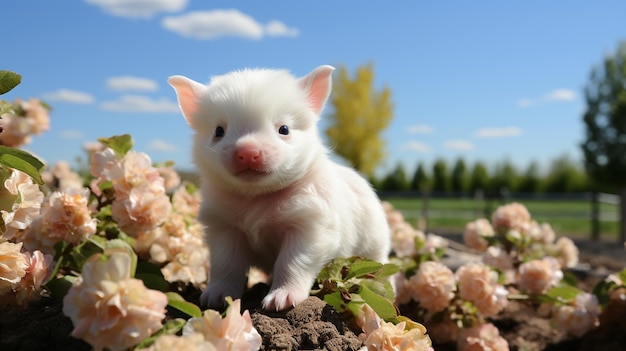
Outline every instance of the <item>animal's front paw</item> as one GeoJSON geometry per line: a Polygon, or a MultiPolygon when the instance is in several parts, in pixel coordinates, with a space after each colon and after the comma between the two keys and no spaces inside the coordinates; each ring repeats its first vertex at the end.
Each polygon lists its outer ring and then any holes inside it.
{"type": "Polygon", "coordinates": [[[227,284],[215,282],[216,283],[209,282],[208,286],[202,293],[200,297],[200,301],[201,305],[206,307],[213,308],[223,308],[226,304],[225,299],[228,295],[234,299],[240,298],[243,292],[242,289],[244,288],[239,288],[231,284],[227,284]]]}
{"type": "Polygon", "coordinates": [[[265,310],[284,310],[288,308],[293,307],[304,300],[309,296],[309,290],[305,289],[291,288],[284,287],[280,287],[270,291],[267,296],[263,299],[262,306],[265,310]]]}

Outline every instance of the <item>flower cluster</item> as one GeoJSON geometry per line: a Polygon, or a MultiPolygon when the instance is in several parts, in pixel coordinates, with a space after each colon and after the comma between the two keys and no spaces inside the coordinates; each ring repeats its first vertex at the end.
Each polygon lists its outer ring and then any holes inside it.
{"type": "Polygon", "coordinates": [[[161,328],[168,299],[164,293],[155,290],[147,289],[142,281],[131,277],[131,256],[125,248],[107,250],[104,254],[93,254],[84,265],[81,277],[70,289],[63,301],[63,313],[71,319],[74,326],[72,336],[83,339],[93,346],[95,350],[124,350],[137,344],[161,328]]]}
{"type": "Polygon", "coordinates": [[[409,321],[403,321],[397,324],[383,321],[368,304],[364,304],[360,310],[357,319],[357,324],[362,328],[363,332],[359,337],[364,343],[366,350],[371,351],[385,351],[404,350],[427,351],[434,351],[430,339],[426,333],[426,329],[423,325],[409,321]]]}
{"type": "Polygon", "coordinates": [[[105,149],[92,155],[91,162],[91,173],[96,179],[96,184],[91,186],[97,186],[101,189],[104,184],[111,184],[114,194],[114,200],[111,207],[112,216],[122,231],[133,237],[137,237],[163,224],[171,209],[171,204],[166,192],[164,179],[152,164],[149,156],[143,153],[131,151],[124,155],[116,154],[114,150],[110,148],[105,149]]]}
{"type": "Polygon", "coordinates": [[[187,187],[178,187],[172,195],[172,208],[163,225],[141,234],[135,239],[135,249],[139,255],[162,266],[162,271],[166,280],[170,282],[179,282],[188,283],[198,286],[205,283],[208,277],[208,271],[209,253],[208,249],[197,249],[204,246],[203,235],[203,228],[195,218],[199,207],[200,198],[198,192],[191,193],[187,187]]]}
{"type": "Polygon", "coordinates": [[[447,246],[447,240],[437,235],[430,233],[426,235],[421,231],[416,229],[405,220],[401,212],[394,209],[392,205],[388,202],[383,201],[382,204],[386,214],[388,223],[391,231],[391,239],[392,249],[396,257],[404,258],[413,257],[419,255],[426,255],[433,258],[440,257],[447,246]]]}
{"type": "Polygon", "coordinates": [[[183,329],[182,336],[169,335],[165,334],[156,338],[151,346],[142,351],[192,350],[205,351],[257,351],[261,346],[262,338],[253,326],[248,310],[240,314],[241,300],[236,300],[231,302],[223,318],[216,310],[206,310],[202,316],[189,319],[183,329]]]}
{"type": "Polygon", "coordinates": [[[12,109],[12,113],[6,113],[1,116],[3,132],[0,135],[0,145],[15,147],[30,143],[32,135],[38,135],[48,130],[50,126],[49,117],[49,108],[39,100],[34,98],[27,101],[17,99],[13,104],[12,109]]]}
{"type": "Polygon", "coordinates": [[[37,184],[34,184],[31,178],[24,173],[17,170],[13,170],[0,168],[0,212],[4,229],[4,233],[0,232],[0,238],[3,237],[8,240],[12,240],[28,227],[39,214],[44,195],[37,184]]]}
{"type": "Polygon", "coordinates": [[[462,351],[484,351],[488,350],[493,351],[509,351],[509,346],[507,341],[499,335],[499,330],[492,323],[485,323],[465,329],[459,335],[457,343],[457,350],[462,351]]]}
{"type": "Polygon", "coordinates": [[[96,233],[96,219],[92,217],[88,204],[90,194],[88,188],[69,188],[62,192],[58,191],[52,193],[42,205],[40,216],[36,218],[33,222],[20,236],[20,240],[23,241],[28,249],[39,249],[47,253],[53,254],[55,245],[62,241],[74,245],[79,244],[96,233]]]}
{"type": "Polygon", "coordinates": [[[29,302],[39,299],[41,296],[42,285],[47,281],[52,271],[53,257],[50,255],[45,255],[39,251],[30,252],[22,250],[22,243],[14,243],[6,241],[0,244],[0,307],[6,305],[12,305],[25,307],[29,302]]]}

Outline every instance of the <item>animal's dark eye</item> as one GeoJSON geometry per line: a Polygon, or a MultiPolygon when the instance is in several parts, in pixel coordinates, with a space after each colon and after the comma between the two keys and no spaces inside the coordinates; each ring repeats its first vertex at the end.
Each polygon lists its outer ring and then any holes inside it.
{"type": "Polygon", "coordinates": [[[219,126],[215,129],[215,134],[213,135],[217,138],[220,138],[224,136],[225,132],[223,127],[219,126]]]}
{"type": "Polygon", "coordinates": [[[279,134],[286,135],[287,135],[289,134],[289,130],[288,126],[284,125],[280,126],[282,127],[279,127],[279,131],[278,129],[279,134]]]}

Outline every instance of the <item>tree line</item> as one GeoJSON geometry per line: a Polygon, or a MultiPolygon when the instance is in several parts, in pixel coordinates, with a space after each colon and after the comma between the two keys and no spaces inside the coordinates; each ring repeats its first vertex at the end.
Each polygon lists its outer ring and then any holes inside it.
{"type": "Polygon", "coordinates": [[[386,174],[379,177],[370,177],[370,181],[378,191],[427,191],[439,193],[474,194],[478,191],[491,194],[503,191],[530,193],[561,193],[584,192],[595,190],[611,191],[608,189],[600,189],[592,183],[586,172],[567,156],[562,156],[553,160],[546,171],[542,171],[537,162],[531,162],[524,170],[507,160],[498,163],[493,167],[489,167],[484,161],[478,161],[470,164],[460,157],[451,163],[442,158],[436,160],[432,165],[428,166],[422,162],[418,163],[413,172],[409,172],[404,164],[399,164],[386,174]]]}

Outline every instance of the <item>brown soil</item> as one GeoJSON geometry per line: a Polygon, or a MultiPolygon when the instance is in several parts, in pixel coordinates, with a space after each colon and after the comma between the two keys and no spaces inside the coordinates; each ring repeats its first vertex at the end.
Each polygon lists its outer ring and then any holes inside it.
{"type": "MultiPolygon", "coordinates": [[[[257,285],[244,296],[242,308],[250,310],[253,322],[263,339],[263,350],[358,350],[361,344],[353,328],[333,309],[315,297],[311,297],[295,308],[285,312],[274,313],[263,311],[259,308],[261,299],[267,292],[267,285],[257,285]]],[[[568,338],[559,331],[552,328],[548,320],[539,316],[532,305],[520,302],[511,302],[505,311],[492,320],[509,343],[511,350],[578,351],[609,351],[626,350],[626,302],[616,303],[607,309],[612,312],[605,315],[600,327],[579,338],[568,338]]],[[[0,350],[6,351],[21,350],[29,351],[48,350],[90,350],[89,345],[68,335],[72,329],[71,321],[63,315],[61,301],[54,298],[45,298],[24,310],[0,310],[0,350]]],[[[622,246],[611,243],[600,243],[576,241],[581,253],[581,268],[574,271],[587,292],[591,286],[611,272],[619,271],[626,266],[626,252],[622,246]]],[[[454,345],[434,345],[437,351],[455,350],[454,345]]]]}

